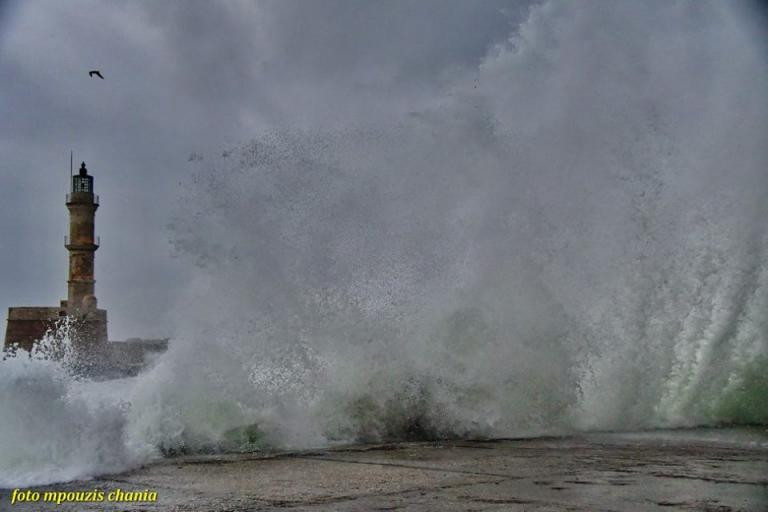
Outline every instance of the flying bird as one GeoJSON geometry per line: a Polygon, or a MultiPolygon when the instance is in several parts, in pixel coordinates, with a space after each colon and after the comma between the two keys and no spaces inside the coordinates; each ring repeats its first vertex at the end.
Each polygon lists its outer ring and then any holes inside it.
{"type": "Polygon", "coordinates": [[[93,77],[95,75],[102,79],[104,79],[99,70],[91,70],[93,71],[89,71],[89,77],[93,77]]]}

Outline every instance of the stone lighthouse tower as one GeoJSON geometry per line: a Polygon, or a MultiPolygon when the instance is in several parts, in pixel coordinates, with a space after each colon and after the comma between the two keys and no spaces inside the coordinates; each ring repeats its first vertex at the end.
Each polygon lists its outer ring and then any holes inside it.
{"type": "Polygon", "coordinates": [[[98,309],[95,294],[94,259],[95,253],[99,246],[99,240],[95,235],[94,227],[95,213],[99,205],[98,196],[94,194],[93,177],[89,175],[83,162],[78,174],[72,176],[70,193],[66,194],[66,205],[69,212],[69,235],[65,237],[65,246],[69,253],[68,290],[68,298],[61,301],[59,307],[9,307],[5,343],[5,347],[17,346],[30,351],[35,342],[57,327],[60,320],[64,317],[69,317],[73,322],[72,340],[77,348],[90,352],[94,349],[103,349],[107,343],[107,310],[98,309]]]}
{"type": "Polygon", "coordinates": [[[107,340],[107,327],[106,310],[98,310],[95,294],[95,282],[94,273],[95,253],[99,246],[99,240],[95,235],[95,213],[99,205],[98,196],[94,194],[93,177],[89,175],[83,161],[77,175],[72,176],[71,191],[66,198],[66,205],[69,212],[69,233],[64,242],[69,254],[68,298],[62,305],[67,314],[78,321],[77,332],[81,342],[95,343],[107,340]]]}
{"type": "Polygon", "coordinates": [[[94,193],[92,176],[88,175],[84,161],[77,175],[72,176],[71,192],[66,196],[66,205],[69,212],[69,235],[65,239],[65,246],[69,253],[68,296],[67,300],[68,310],[73,313],[87,309],[85,303],[95,296],[94,262],[95,252],[99,246],[99,241],[95,236],[95,213],[99,206],[98,197],[94,193]]]}

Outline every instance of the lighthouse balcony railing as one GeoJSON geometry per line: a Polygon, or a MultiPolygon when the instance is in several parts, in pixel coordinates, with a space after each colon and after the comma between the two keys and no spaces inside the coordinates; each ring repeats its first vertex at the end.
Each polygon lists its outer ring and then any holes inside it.
{"type": "MultiPolygon", "coordinates": [[[[98,247],[100,246],[100,236],[96,236],[93,240],[92,244],[98,247]]],[[[65,246],[74,245],[78,245],[76,244],[70,244],[70,237],[65,235],[64,240],[65,242],[65,246]]],[[[83,245],[87,245],[89,244],[85,244],[83,245]]]]}
{"type": "MultiPolygon", "coordinates": [[[[92,194],[93,198],[93,200],[92,204],[97,205],[99,205],[99,196],[96,194],[92,194]]],[[[73,202],[72,199],[72,193],[67,193],[66,196],[66,203],[70,203],[73,202]]],[[[77,193],[81,193],[83,192],[79,192],[77,193]]]]}

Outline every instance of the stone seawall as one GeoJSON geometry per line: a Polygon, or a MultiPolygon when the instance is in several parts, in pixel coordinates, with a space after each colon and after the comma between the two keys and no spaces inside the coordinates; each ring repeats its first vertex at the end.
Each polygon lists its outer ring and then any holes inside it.
{"type": "Polygon", "coordinates": [[[110,378],[118,378],[136,375],[144,368],[150,364],[153,359],[167,350],[169,339],[146,339],[132,338],[125,341],[111,341],[100,347],[92,373],[98,376],[110,378]]]}

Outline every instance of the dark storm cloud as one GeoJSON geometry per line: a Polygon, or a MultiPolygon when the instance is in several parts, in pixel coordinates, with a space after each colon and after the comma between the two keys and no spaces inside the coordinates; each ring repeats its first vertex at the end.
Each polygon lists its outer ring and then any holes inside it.
{"type": "Polygon", "coordinates": [[[175,56],[171,68],[180,93],[196,100],[215,104],[248,125],[263,123],[276,124],[347,122],[375,110],[400,112],[417,99],[434,93],[434,85],[452,71],[465,70],[479,62],[491,45],[503,41],[526,11],[525,5],[494,1],[472,6],[464,2],[391,2],[384,4],[369,2],[333,1],[329,2],[191,3],[178,4],[158,3],[146,5],[147,18],[163,30],[169,52],[175,56]]]}
{"type": "Polygon", "coordinates": [[[376,118],[392,118],[423,107],[453,79],[473,75],[481,59],[494,45],[503,42],[527,13],[527,3],[502,1],[348,2],[99,2],[84,0],[76,2],[5,2],[0,12],[0,149],[0,186],[2,250],[0,254],[0,306],[55,304],[65,293],[66,255],[61,243],[67,220],[62,198],[67,186],[69,149],[93,171],[103,204],[97,215],[97,230],[104,241],[97,255],[97,293],[103,306],[110,310],[113,336],[168,334],[164,316],[186,274],[171,256],[165,229],[179,183],[188,172],[187,157],[191,152],[210,154],[263,130],[279,127],[315,127],[366,123],[376,118]],[[88,79],[88,69],[101,69],[107,80],[88,79]]]}

